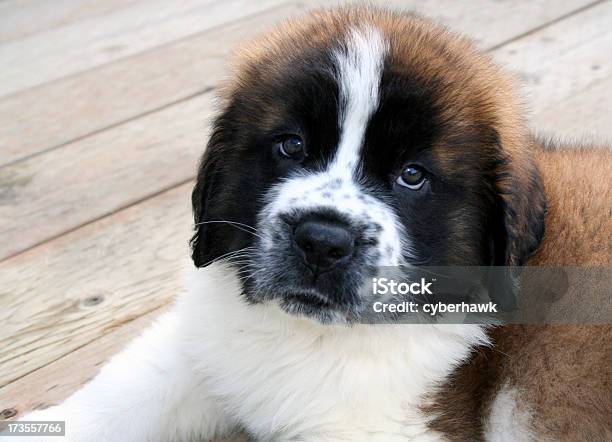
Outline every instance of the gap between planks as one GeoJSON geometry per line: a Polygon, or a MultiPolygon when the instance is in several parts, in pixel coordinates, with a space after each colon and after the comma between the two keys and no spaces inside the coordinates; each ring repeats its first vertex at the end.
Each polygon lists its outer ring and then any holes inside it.
{"type": "Polygon", "coordinates": [[[23,39],[0,44],[0,63],[5,66],[0,72],[0,96],[6,96],[68,75],[87,70],[198,32],[211,27],[234,21],[238,17],[245,16],[281,3],[283,0],[227,0],[222,2],[217,0],[183,0],[179,2],[169,2],[165,0],[152,0],[139,2],[106,14],[88,18],[57,28],[37,33],[23,39]]]}

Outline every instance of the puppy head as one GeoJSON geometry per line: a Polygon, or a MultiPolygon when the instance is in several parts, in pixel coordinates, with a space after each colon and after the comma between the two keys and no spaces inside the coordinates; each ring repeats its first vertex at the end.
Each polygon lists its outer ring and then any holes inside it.
{"type": "Polygon", "coordinates": [[[193,197],[196,231],[192,244],[196,267],[224,258],[239,269],[246,298],[252,302],[277,302],[287,311],[323,320],[355,318],[365,301],[358,292],[366,274],[371,275],[377,266],[418,265],[520,265],[537,246],[542,232],[545,202],[539,175],[529,153],[529,140],[509,79],[469,42],[414,16],[362,8],[320,12],[288,23],[245,48],[239,57],[233,82],[225,89],[222,106],[200,168],[193,197]]]}

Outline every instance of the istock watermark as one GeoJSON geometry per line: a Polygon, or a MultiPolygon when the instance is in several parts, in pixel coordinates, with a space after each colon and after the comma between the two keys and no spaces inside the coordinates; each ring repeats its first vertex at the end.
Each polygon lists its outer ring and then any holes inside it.
{"type": "Polygon", "coordinates": [[[435,316],[447,313],[459,313],[463,314],[472,313],[491,314],[498,313],[498,305],[492,302],[484,303],[468,303],[464,302],[455,304],[440,303],[442,302],[420,304],[413,302],[406,301],[398,303],[388,303],[377,301],[373,304],[374,313],[417,313],[422,312],[431,316],[435,316]]]}
{"type": "Polygon", "coordinates": [[[434,281],[426,282],[425,278],[421,278],[420,282],[398,282],[392,279],[386,278],[372,278],[373,292],[374,294],[383,295],[387,294],[400,295],[406,295],[408,294],[419,295],[427,294],[434,295],[430,288],[434,281]]]}
{"type": "Polygon", "coordinates": [[[367,275],[360,296],[362,303],[359,320],[366,323],[477,323],[493,324],[506,323],[532,324],[612,324],[612,267],[495,267],[378,267],[367,275]]]}

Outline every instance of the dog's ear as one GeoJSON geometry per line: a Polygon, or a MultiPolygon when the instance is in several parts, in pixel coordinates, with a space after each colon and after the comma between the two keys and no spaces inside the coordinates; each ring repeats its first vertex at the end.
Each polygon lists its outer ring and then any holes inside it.
{"type": "Polygon", "coordinates": [[[537,249],[543,237],[544,232],[547,201],[542,180],[534,159],[526,155],[521,158],[508,156],[499,161],[494,184],[496,207],[492,222],[488,229],[492,253],[487,284],[491,298],[503,312],[511,312],[516,309],[521,267],[537,249]]]}
{"type": "Polygon", "coordinates": [[[192,204],[195,232],[190,242],[192,252],[191,256],[196,267],[203,267],[214,259],[217,253],[211,239],[211,225],[207,222],[212,219],[210,212],[213,196],[221,191],[224,172],[224,163],[223,158],[231,142],[228,138],[227,115],[223,114],[213,122],[212,133],[199,166],[195,186],[192,193],[192,204]]]}
{"type": "Polygon", "coordinates": [[[547,202],[544,187],[541,176],[534,159],[526,155],[521,158],[506,157],[501,163],[496,178],[496,187],[499,217],[493,230],[494,257],[492,265],[501,266],[518,266],[523,265],[539,246],[544,234],[547,202]]]}

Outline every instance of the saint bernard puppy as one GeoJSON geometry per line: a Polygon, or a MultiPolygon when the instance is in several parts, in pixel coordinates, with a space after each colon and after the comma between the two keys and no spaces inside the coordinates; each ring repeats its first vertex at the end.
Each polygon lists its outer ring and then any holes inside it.
{"type": "Polygon", "coordinates": [[[245,47],[238,57],[232,79],[226,86],[192,196],[196,232],[191,244],[196,270],[172,309],[103,368],[98,376],[60,405],[24,417],[28,420],[66,420],[66,438],[75,441],[195,441],[230,437],[239,431],[256,440],[341,441],[456,441],[612,440],[611,333],[610,326],[560,325],[486,327],[478,324],[367,325],[359,321],[368,301],[359,290],[366,270],[378,266],[522,266],[609,266],[612,260],[610,149],[548,144],[529,134],[511,79],[469,41],[414,15],[360,7],[317,12],[286,23],[245,47]]]}

